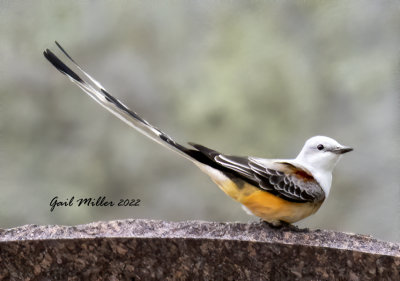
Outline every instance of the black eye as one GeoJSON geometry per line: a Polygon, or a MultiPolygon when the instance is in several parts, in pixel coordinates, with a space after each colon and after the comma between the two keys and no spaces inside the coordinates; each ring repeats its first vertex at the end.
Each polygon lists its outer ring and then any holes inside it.
{"type": "Polygon", "coordinates": [[[325,147],[321,144],[320,143],[317,147],[318,150],[323,150],[324,148],[325,147]]]}

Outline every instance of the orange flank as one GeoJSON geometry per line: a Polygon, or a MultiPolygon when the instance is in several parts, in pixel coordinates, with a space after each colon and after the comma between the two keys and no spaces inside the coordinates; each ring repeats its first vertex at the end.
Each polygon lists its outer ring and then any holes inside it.
{"type": "Polygon", "coordinates": [[[319,208],[322,202],[310,203],[301,203],[291,202],[283,199],[243,181],[235,182],[229,179],[222,181],[215,181],[216,184],[228,195],[245,206],[255,215],[272,224],[278,224],[282,221],[289,223],[294,223],[316,212],[319,208]]]}

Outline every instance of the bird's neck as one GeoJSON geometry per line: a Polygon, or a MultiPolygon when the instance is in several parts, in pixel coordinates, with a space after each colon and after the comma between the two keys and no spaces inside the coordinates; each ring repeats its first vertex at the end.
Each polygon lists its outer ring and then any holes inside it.
{"type": "Polygon", "coordinates": [[[311,171],[314,177],[320,185],[322,189],[323,189],[325,194],[325,198],[327,198],[330,192],[332,180],[332,172],[328,171],[318,171],[313,170],[315,171],[311,171]]]}
{"type": "Polygon", "coordinates": [[[332,180],[332,170],[328,169],[318,168],[313,167],[313,166],[303,162],[304,161],[299,161],[297,158],[292,161],[301,166],[302,166],[308,170],[319,184],[323,190],[325,194],[325,198],[327,198],[330,192],[332,180]]]}

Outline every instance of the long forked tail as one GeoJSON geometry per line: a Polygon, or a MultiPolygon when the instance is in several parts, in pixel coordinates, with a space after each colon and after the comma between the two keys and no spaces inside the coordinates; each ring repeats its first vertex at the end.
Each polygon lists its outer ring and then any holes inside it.
{"type": "Polygon", "coordinates": [[[58,42],[55,42],[60,49],[68,58],[83,76],[84,80],[75,72],[64,63],[52,52],[48,49],[44,50],[44,55],[49,62],[62,73],[65,75],[75,84],[102,106],[127,124],[158,143],[180,154],[191,161],[198,162],[189,154],[193,151],[177,143],[167,135],[160,130],[153,126],[143,119],[117,99],[108,93],[102,85],[83,70],[61,46],[58,42]]]}

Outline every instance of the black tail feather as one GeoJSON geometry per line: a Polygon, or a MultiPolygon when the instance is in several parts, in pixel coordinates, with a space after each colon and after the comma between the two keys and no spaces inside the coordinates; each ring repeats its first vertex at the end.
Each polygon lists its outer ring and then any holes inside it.
{"type": "Polygon", "coordinates": [[[71,61],[77,65],[78,65],[73,59],[64,49],[56,40],[55,43],[59,48],[71,61]]]}
{"type": "Polygon", "coordinates": [[[43,53],[46,59],[58,70],[62,73],[69,76],[78,81],[82,83],[84,82],[80,77],[65,64],[53,53],[48,49],[46,49],[43,53]]]}

